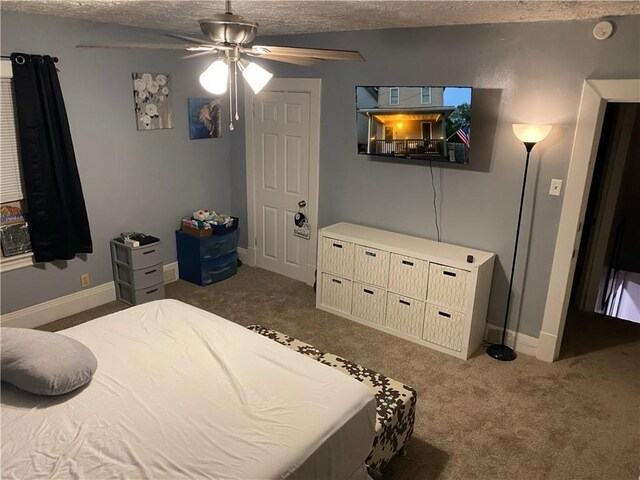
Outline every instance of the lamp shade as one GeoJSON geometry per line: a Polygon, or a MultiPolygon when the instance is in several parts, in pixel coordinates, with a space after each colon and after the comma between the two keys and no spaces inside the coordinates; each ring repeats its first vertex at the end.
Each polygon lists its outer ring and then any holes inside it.
{"type": "Polygon", "coordinates": [[[216,60],[200,75],[199,80],[203,88],[212,93],[218,95],[225,93],[227,88],[229,69],[227,64],[221,60],[216,60]]]}
{"type": "Polygon", "coordinates": [[[240,59],[238,64],[245,79],[256,94],[260,92],[273,76],[273,74],[256,64],[243,59],[240,59]]]}
{"type": "Polygon", "coordinates": [[[516,137],[523,143],[532,143],[534,144],[539,142],[546,138],[552,129],[552,125],[521,124],[513,124],[513,130],[516,137]]]}

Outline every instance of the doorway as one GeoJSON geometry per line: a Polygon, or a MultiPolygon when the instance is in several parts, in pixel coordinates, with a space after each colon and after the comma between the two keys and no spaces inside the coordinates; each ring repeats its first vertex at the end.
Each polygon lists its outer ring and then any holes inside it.
{"type": "Polygon", "coordinates": [[[431,140],[432,136],[432,126],[431,122],[422,122],[422,139],[425,140],[431,140]]]}
{"type": "Polygon", "coordinates": [[[317,243],[319,156],[320,87],[320,79],[272,79],[264,90],[255,96],[250,88],[245,88],[246,146],[248,235],[248,263],[304,282],[312,286],[314,280],[317,243]],[[300,211],[304,212],[309,222],[309,239],[294,235],[295,215],[300,211]],[[303,207],[299,206],[302,201],[307,204],[303,207]]]}
{"type": "Polygon", "coordinates": [[[607,102],[634,103],[640,102],[640,79],[622,79],[620,80],[585,80],[567,178],[550,279],[542,327],[539,338],[536,357],[541,360],[551,362],[557,360],[559,356],[577,260],[577,254],[582,236],[582,230],[594,168],[607,102]]]}
{"type": "Polygon", "coordinates": [[[570,308],[589,313],[593,312],[640,323],[640,251],[637,247],[640,243],[640,150],[637,140],[640,136],[640,103],[608,103],[606,110],[587,206],[570,301],[570,308]]]}
{"type": "Polygon", "coordinates": [[[385,142],[392,142],[394,138],[394,128],[392,127],[384,127],[384,132],[385,142]]]}

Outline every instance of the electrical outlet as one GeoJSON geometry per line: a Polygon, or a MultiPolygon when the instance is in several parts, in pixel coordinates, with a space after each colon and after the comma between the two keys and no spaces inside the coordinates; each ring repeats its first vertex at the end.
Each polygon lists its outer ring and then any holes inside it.
{"type": "Polygon", "coordinates": [[[88,287],[90,284],[90,278],[88,273],[85,273],[80,276],[81,286],[84,288],[88,287]]]}

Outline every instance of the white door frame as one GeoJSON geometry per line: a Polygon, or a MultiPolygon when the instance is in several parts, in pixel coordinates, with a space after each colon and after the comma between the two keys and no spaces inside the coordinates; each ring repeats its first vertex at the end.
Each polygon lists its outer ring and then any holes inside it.
{"type": "Polygon", "coordinates": [[[582,95],[567,178],[547,297],[542,327],[538,341],[537,358],[544,361],[552,362],[558,359],[565,324],[575,267],[575,257],[579,248],[584,217],[597,153],[599,145],[606,106],[607,102],[640,102],[640,79],[625,79],[621,80],[585,80],[582,95]]]}
{"type": "MultiPolygon", "coordinates": [[[[317,247],[318,216],[319,180],[320,130],[321,86],[321,79],[303,78],[272,78],[264,90],[269,91],[310,93],[309,182],[309,196],[306,200],[309,214],[310,232],[309,247],[307,251],[307,277],[305,282],[309,285],[313,285],[315,278],[317,247]]],[[[244,95],[246,126],[245,137],[246,159],[247,203],[248,238],[248,265],[256,265],[256,231],[255,178],[253,135],[253,110],[255,93],[245,82],[244,95]]]]}

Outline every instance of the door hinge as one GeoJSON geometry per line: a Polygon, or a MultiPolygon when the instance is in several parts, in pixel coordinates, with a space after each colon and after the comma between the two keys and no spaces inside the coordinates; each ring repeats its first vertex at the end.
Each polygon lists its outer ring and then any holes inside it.
{"type": "Polygon", "coordinates": [[[257,237],[254,237],[254,246],[256,246],[256,248],[258,244],[257,241],[257,237]]]}

